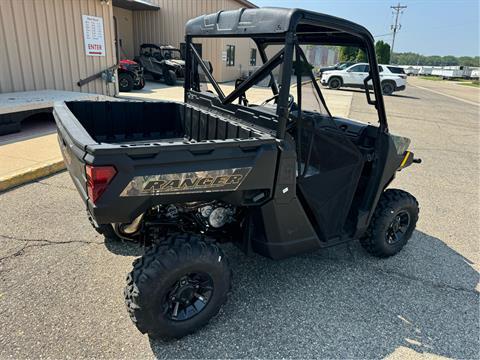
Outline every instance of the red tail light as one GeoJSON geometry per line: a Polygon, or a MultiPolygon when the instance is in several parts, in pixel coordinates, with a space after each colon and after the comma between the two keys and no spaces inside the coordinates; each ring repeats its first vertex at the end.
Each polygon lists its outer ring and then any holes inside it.
{"type": "Polygon", "coordinates": [[[86,165],[87,188],[88,196],[94,204],[103,193],[116,174],[117,172],[114,166],[98,166],[86,165]]]}

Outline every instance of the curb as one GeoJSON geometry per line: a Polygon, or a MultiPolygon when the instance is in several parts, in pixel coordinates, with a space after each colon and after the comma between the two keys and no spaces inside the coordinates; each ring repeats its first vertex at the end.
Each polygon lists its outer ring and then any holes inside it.
{"type": "Polygon", "coordinates": [[[4,177],[0,178],[0,192],[7,190],[12,188],[52,174],[56,173],[65,169],[65,165],[63,159],[61,160],[55,160],[41,164],[37,167],[33,167],[11,175],[4,177]]]}

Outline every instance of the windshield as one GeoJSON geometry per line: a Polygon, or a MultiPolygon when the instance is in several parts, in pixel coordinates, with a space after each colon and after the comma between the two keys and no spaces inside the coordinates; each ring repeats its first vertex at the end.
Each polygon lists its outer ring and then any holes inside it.
{"type": "Polygon", "coordinates": [[[342,70],[346,69],[349,65],[349,63],[343,63],[339,65],[338,68],[338,69],[342,70]]]}
{"type": "Polygon", "coordinates": [[[166,49],[168,50],[163,50],[163,55],[165,59],[170,60],[181,60],[181,54],[180,50],[174,49],[166,49]]]}

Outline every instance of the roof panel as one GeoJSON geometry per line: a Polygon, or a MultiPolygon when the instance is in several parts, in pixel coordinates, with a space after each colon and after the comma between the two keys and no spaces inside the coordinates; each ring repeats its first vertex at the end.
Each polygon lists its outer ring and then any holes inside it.
{"type": "Polygon", "coordinates": [[[363,41],[373,41],[371,34],[362,26],[347,20],[328,15],[300,9],[294,9],[268,7],[264,8],[229,10],[200,16],[190,20],[186,23],[186,34],[197,37],[212,37],[235,36],[254,37],[259,34],[268,39],[268,35],[279,35],[296,28],[298,32],[307,32],[310,40],[314,40],[314,34],[333,44],[338,39],[340,44],[357,44],[363,41]]]}

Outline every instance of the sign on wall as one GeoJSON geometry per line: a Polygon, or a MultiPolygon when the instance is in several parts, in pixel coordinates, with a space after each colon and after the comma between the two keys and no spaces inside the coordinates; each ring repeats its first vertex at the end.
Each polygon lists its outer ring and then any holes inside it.
{"type": "Polygon", "coordinates": [[[104,34],[103,19],[102,17],[98,17],[86,15],[82,15],[84,39],[86,55],[89,56],[105,56],[105,43],[104,34]]]}

